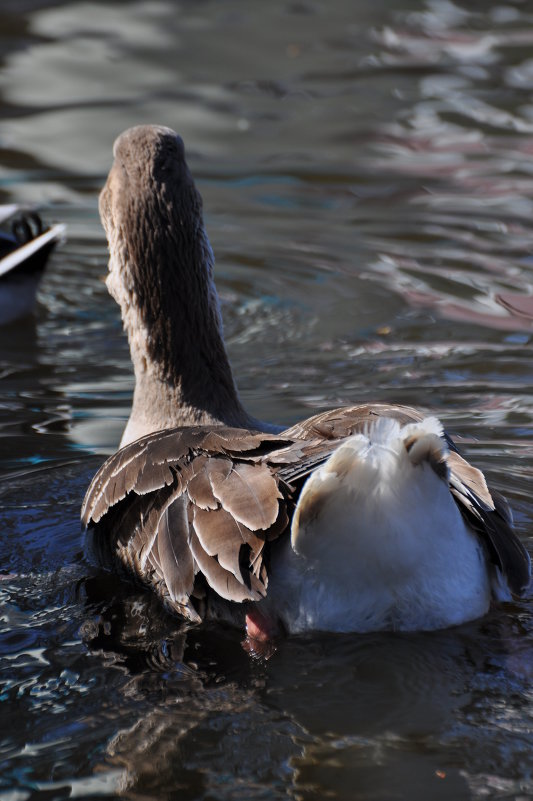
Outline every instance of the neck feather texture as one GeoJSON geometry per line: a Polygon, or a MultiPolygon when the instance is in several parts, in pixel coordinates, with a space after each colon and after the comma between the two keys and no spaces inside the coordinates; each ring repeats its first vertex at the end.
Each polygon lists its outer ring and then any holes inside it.
{"type": "Polygon", "coordinates": [[[179,151],[180,139],[164,137],[151,141],[150,160],[143,159],[129,140],[115,144],[115,163],[100,197],[100,211],[108,237],[110,250],[108,289],[120,306],[124,327],[128,336],[136,383],[132,411],[121,445],[152,431],[179,425],[206,424],[225,424],[244,427],[258,427],[258,423],[247,415],[239,400],[224,344],[219,303],[213,280],[213,256],[203,224],[201,199],[185,162],[179,151]]]}

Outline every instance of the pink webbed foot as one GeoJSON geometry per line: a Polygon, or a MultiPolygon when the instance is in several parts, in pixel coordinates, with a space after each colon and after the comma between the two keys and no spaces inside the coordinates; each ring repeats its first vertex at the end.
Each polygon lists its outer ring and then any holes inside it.
{"type": "Polygon", "coordinates": [[[253,656],[260,657],[266,659],[270,658],[276,649],[276,645],[275,640],[281,635],[282,631],[278,620],[264,613],[256,607],[251,607],[247,613],[245,618],[246,626],[246,638],[242,644],[243,648],[253,656]]]}

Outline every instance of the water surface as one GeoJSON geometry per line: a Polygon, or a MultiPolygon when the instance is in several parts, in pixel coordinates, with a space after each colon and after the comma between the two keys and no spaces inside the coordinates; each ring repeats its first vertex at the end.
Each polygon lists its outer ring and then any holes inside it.
{"type": "Polygon", "coordinates": [[[101,573],[85,559],[78,515],[86,485],[106,454],[114,452],[127,416],[133,387],[127,347],[116,308],[105,289],[106,247],[97,212],[97,195],[111,163],[112,139],[129,125],[148,122],[170,125],[181,133],[204,201],[206,221],[216,258],[228,348],[244,403],[254,416],[284,424],[333,405],[380,399],[428,406],[444,420],[468,454],[510,499],[519,533],[531,549],[533,262],[533,8],[526,2],[453,3],[446,0],[272,1],[97,2],[4,0],[0,12],[0,202],[37,203],[46,220],[68,223],[68,240],[52,259],[39,291],[35,314],[0,330],[0,800],[68,798],[205,799],[522,799],[533,797],[532,599],[498,608],[485,619],[451,631],[420,635],[317,636],[287,640],[266,663],[244,653],[240,633],[213,626],[189,629],[164,614],[154,600],[101,573]]]}

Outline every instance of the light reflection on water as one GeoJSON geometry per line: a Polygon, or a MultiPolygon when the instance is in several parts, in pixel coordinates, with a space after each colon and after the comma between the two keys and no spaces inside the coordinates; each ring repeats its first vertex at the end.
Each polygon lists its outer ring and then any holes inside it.
{"type": "Polygon", "coordinates": [[[95,202],[111,160],[111,141],[126,126],[147,121],[172,125],[182,134],[204,199],[206,221],[214,249],[229,351],[245,404],[257,417],[287,424],[322,407],[376,399],[428,405],[444,419],[465,450],[511,500],[519,533],[530,543],[532,474],[533,156],[532,58],[533,16],[527,3],[384,0],[250,4],[231,2],[8,2],[0,10],[0,202],[38,202],[46,218],[68,222],[68,241],[49,264],[34,317],[0,329],[0,799],[127,797],[137,798],[454,799],[531,797],[533,631],[529,598],[459,630],[420,636],[316,637],[286,641],[266,664],[252,659],[241,649],[239,633],[213,627],[189,630],[164,615],[154,601],[98,572],[84,557],[77,516],[83,492],[103,455],[113,451],[128,413],[132,384],[128,353],[115,307],[105,291],[106,249],[95,202]]]}

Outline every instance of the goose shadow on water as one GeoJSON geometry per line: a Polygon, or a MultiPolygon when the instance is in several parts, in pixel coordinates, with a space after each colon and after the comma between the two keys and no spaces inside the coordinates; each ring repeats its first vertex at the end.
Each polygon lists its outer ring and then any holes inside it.
{"type": "MultiPolygon", "coordinates": [[[[510,716],[524,701],[522,681],[530,678],[530,653],[520,652],[521,629],[506,611],[457,629],[423,634],[309,635],[283,640],[269,660],[250,659],[241,648],[242,633],[213,623],[191,628],[164,614],[153,597],[126,588],[109,603],[110,577],[99,576],[82,585],[86,603],[101,610],[81,627],[84,641],[91,652],[126,672],[120,692],[132,705],[132,717],[109,740],[101,769],[119,769],[116,789],[128,796],[170,798],[179,787],[180,798],[233,797],[238,786],[242,797],[267,797],[325,798],[333,791],[336,798],[471,799],[476,777],[494,770],[494,753],[505,741],[490,718],[493,703],[508,705],[510,716]],[[506,695],[510,688],[521,699],[510,702],[506,695]]],[[[500,771],[515,767],[499,765],[500,771]]]]}

